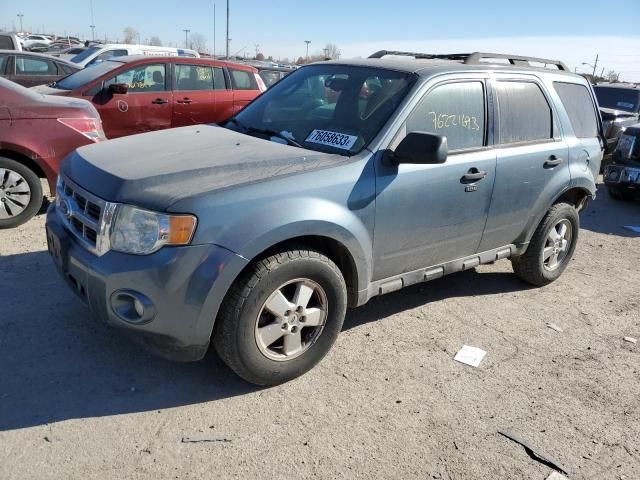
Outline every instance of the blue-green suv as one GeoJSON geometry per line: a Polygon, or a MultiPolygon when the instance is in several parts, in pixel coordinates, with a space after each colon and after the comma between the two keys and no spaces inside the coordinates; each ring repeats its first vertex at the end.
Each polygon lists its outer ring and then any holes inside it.
{"type": "Polygon", "coordinates": [[[100,321],[127,329],[154,351],[176,360],[198,360],[213,342],[222,359],[245,380],[262,385],[282,383],[309,370],[329,351],[342,327],[347,307],[361,306],[372,297],[509,257],[518,276],[533,285],[544,285],[558,278],[575,252],[579,229],[578,212],[596,192],[595,182],[603,152],[604,139],[593,90],[582,77],[568,73],[562,62],[495,54],[437,55],[382,51],[365,60],[331,61],[308,65],[287,76],[222,126],[202,125],[138,135],[78,149],[62,165],[56,200],[47,215],[48,246],[63,276],[100,321]]]}

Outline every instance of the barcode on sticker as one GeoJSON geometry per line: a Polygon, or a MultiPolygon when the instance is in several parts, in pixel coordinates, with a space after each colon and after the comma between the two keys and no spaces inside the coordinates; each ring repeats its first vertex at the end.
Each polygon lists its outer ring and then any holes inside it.
{"type": "Polygon", "coordinates": [[[304,141],[311,143],[321,144],[347,150],[351,149],[357,140],[357,136],[355,136],[329,131],[314,129],[304,141]]]}

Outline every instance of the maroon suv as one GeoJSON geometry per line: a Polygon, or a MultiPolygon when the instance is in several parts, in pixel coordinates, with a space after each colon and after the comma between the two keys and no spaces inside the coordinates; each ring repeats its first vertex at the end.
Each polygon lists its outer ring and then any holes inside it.
{"type": "Polygon", "coordinates": [[[43,203],[43,193],[40,178],[46,178],[49,184],[50,192],[54,194],[59,164],[69,153],[78,147],[105,139],[98,113],[91,103],[82,100],[41,95],[8,80],[0,78],[0,229],[15,227],[25,222],[38,212],[43,203]]]}
{"type": "Polygon", "coordinates": [[[196,124],[220,122],[229,118],[266,89],[263,81],[255,68],[211,59],[173,56],[124,56],[113,58],[75,73],[49,86],[33,87],[40,93],[77,97],[91,101],[100,113],[107,138],[113,138],[150,131],[196,124]]]}

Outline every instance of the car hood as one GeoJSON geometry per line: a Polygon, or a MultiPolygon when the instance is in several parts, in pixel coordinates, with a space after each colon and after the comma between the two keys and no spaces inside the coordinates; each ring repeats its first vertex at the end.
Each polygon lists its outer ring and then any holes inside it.
{"type": "Polygon", "coordinates": [[[614,109],[610,108],[600,107],[600,110],[603,121],[613,120],[619,118],[633,117],[637,117],[639,115],[636,113],[614,109]]]}
{"type": "Polygon", "coordinates": [[[79,148],[66,159],[62,166],[62,173],[90,192],[108,201],[132,204],[156,210],[165,210],[178,201],[200,195],[298,173],[325,168],[345,162],[347,157],[303,149],[256,138],[213,125],[198,125],[125,137],[79,148]]]}
{"type": "Polygon", "coordinates": [[[67,94],[70,90],[61,89],[49,87],[48,85],[39,85],[29,88],[34,92],[46,95],[62,95],[67,94]]]}

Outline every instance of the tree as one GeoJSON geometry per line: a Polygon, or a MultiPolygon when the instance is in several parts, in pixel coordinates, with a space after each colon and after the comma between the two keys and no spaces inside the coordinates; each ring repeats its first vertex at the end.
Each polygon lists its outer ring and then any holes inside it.
{"type": "Polygon", "coordinates": [[[341,51],[336,45],[329,43],[327,43],[323,50],[326,58],[335,59],[339,59],[341,55],[341,51]]]}
{"type": "Polygon", "coordinates": [[[199,52],[204,52],[204,53],[208,52],[208,42],[206,37],[198,32],[194,32],[189,39],[190,44],[190,48],[199,52]]]}
{"type": "Polygon", "coordinates": [[[161,46],[163,45],[161,40],[160,38],[156,36],[152,36],[149,41],[149,44],[153,46],[161,46]]]}
{"type": "Polygon", "coordinates": [[[301,65],[305,63],[305,59],[301,56],[296,60],[296,64],[301,65]]]}
{"type": "Polygon", "coordinates": [[[123,43],[128,44],[132,44],[137,42],[138,35],[138,31],[132,27],[131,28],[130,26],[123,29],[124,38],[123,43]]]}
{"type": "Polygon", "coordinates": [[[264,54],[260,53],[259,53],[255,56],[255,60],[262,61],[266,60],[264,54]]]}
{"type": "Polygon", "coordinates": [[[605,78],[608,82],[613,83],[614,83],[618,82],[619,78],[619,73],[614,71],[615,70],[610,70],[605,74],[605,78]]]}

